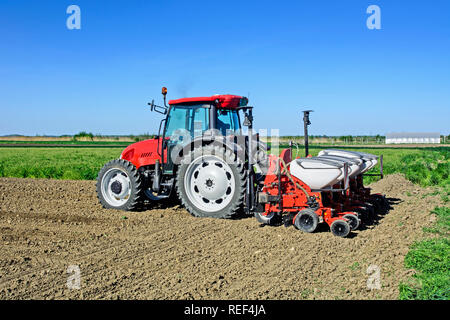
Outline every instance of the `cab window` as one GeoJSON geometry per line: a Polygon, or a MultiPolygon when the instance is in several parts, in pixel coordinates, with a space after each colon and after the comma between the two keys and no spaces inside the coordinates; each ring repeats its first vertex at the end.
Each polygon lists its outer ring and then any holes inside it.
{"type": "Polygon", "coordinates": [[[190,105],[188,106],[175,106],[171,107],[167,120],[166,128],[164,136],[169,138],[172,141],[178,143],[190,138],[201,136],[203,132],[209,128],[209,109],[202,105],[190,105]]]}
{"type": "Polygon", "coordinates": [[[240,132],[240,127],[239,118],[236,110],[222,110],[218,109],[217,112],[217,128],[221,133],[223,135],[235,134],[239,134],[240,132]]]}

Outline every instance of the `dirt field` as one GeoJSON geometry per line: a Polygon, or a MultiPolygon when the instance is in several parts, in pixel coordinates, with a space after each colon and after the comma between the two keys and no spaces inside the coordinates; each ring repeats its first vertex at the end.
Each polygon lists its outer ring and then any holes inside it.
{"type": "Polygon", "coordinates": [[[391,175],[372,185],[374,191],[384,193],[390,198],[392,209],[376,223],[344,239],[333,236],[326,228],[313,234],[302,233],[291,227],[261,227],[254,218],[235,220],[219,220],[194,218],[177,205],[157,208],[141,212],[123,212],[102,209],[96,200],[94,181],[67,181],[0,178],[0,299],[289,299],[398,299],[398,283],[413,272],[403,269],[403,259],[411,243],[422,236],[422,227],[430,225],[435,218],[428,212],[441,203],[438,196],[425,196],[429,191],[412,184],[399,175],[391,175]],[[380,267],[381,289],[367,289],[367,269],[371,264],[380,267]],[[81,289],[67,289],[68,265],[78,265],[81,273],[81,289]]]}

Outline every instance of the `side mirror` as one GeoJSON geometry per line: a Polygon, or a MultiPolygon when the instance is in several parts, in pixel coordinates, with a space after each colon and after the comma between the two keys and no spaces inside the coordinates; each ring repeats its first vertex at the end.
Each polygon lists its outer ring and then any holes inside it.
{"type": "Polygon", "coordinates": [[[164,106],[159,106],[154,103],[154,100],[150,103],[147,104],[150,106],[151,111],[155,111],[164,115],[166,115],[168,112],[169,107],[166,104],[167,87],[162,87],[162,92],[164,99],[164,106]]]}
{"type": "Polygon", "coordinates": [[[155,111],[164,115],[166,115],[168,110],[166,107],[162,107],[155,104],[153,99],[152,102],[147,104],[150,106],[151,111],[155,111]]]}

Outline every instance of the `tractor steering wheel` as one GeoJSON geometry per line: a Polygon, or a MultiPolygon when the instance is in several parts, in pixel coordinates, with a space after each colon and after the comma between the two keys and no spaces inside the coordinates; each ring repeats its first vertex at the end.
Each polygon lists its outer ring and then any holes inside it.
{"type": "Polygon", "coordinates": [[[189,141],[191,137],[190,138],[190,133],[185,129],[177,129],[173,131],[169,138],[169,139],[171,143],[176,144],[184,142],[189,141]]]}

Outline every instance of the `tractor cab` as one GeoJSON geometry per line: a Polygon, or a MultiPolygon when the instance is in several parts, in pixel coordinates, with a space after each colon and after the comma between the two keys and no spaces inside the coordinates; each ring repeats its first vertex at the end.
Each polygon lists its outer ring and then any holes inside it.
{"type": "Polygon", "coordinates": [[[234,95],[215,95],[207,97],[195,97],[170,100],[167,107],[166,100],[167,89],[163,86],[162,91],[164,98],[164,106],[159,106],[155,105],[153,100],[150,104],[151,110],[166,115],[166,118],[162,119],[160,125],[158,132],[158,136],[162,141],[162,148],[178,145],[185,145],[194,140],[212,135],[230,137],[242,135],[239,110],[247,110],[252,108],[247,106],[249,100],[245,97],[234,95]]]}
{"type": "Polygon", "coordinates": [[[237,135],[241,134],[241,126],[238,111],[241,106],[248,100],[244,97],[229,95],[217,95],[210,97],[186,98],[169,101],[168,113],[164,128],[163,137],[168,139],[174,143],[185,143],[190,140],[200,137],[208,130],[214,130],[223,136],[233,135],[237,135]]]}

